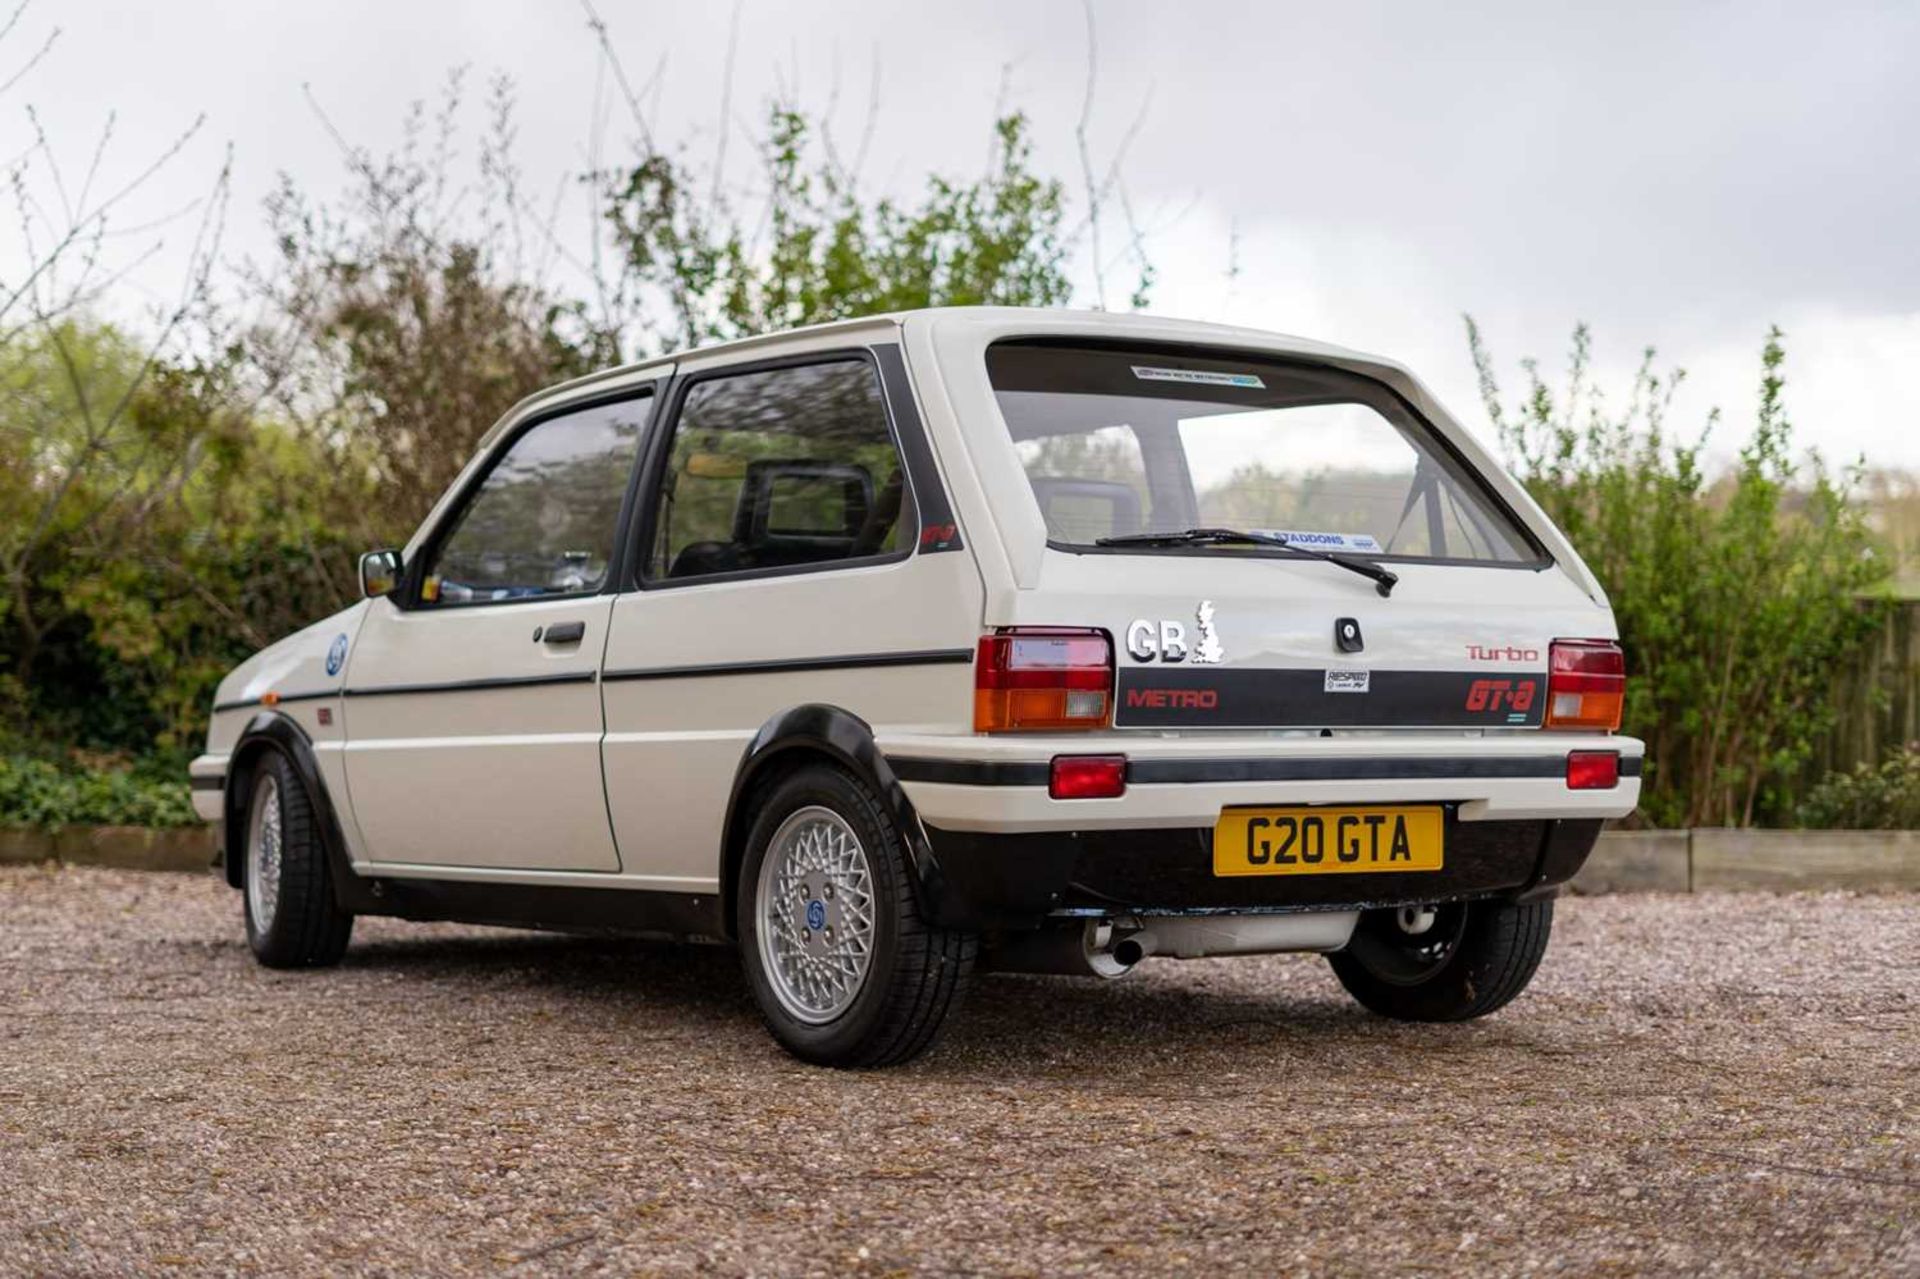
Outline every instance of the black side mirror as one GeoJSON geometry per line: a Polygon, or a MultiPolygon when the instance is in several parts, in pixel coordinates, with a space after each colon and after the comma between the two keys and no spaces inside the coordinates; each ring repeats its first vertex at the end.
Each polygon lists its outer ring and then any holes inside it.
{"type": "Polygon", "coordinates": [[[359,563],[360,581],[363,593],[367,598],[378,598],[391,594],[399,585],[402,572],[402,560],[399,550],[383,549],[362,554],[359,563]]]}

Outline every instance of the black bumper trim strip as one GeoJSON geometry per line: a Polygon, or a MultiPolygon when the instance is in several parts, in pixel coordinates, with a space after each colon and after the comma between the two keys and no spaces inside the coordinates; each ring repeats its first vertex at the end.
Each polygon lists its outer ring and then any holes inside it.
{"type": "Polygon", "coordinates": [[[607,671],[602,677],[604,682],[784,673],[842,669],[957,664],[971,663],[975,654],[969,649],[943,649],[794,659],[782,659],[607,671]]]}
{"type": "Polygon", "coordinates": [[[218,775],[191,775],[190,780],[190,790],[195,791],[219,791],[224,789],[225,774],[218,775]]]}
{"type": "MultiPolygon", "coordinates": [[[[1437,780],[1489,778],[1557,778],[1565,776],[1566,756],[1560,754],[1539,756],[1399,758],[1271,759],[1230,758],[1128,761],[1127,780],[1130,784],[1218,783],[1260,781],[1437,780]]],[[[889,757],[889,763],[901,781],[980,786],[1047,786],[1051,763],[889,757]]],[[[1623,756],[1619,767],[1622,777],[1638,777],[1641,772],[1641,756],[1623,756]]]]}

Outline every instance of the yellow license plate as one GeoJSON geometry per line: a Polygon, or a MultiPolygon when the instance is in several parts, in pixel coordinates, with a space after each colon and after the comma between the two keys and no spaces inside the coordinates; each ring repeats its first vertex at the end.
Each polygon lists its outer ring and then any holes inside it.
{"type": "Polygon", "coordinates": [[[1216,876],[1438,871],[1443,867],[1444,817],[1440,807],[1317,807],[1231,808],[1223,810],[1214,830],[1213,867],[1216,876]]]}

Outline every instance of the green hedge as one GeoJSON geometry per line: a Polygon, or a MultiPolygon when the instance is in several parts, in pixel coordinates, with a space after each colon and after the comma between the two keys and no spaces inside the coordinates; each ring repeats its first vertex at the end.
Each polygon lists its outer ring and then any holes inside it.
{"type": "Polygon", "coordinates": [[[95,824],[176,827],[196,824],[188,781],[172,761],[143,762],[125,770],[60,763],[24,754],[0,754],[0,826],[56,828],[67,825],[95,824]]]}
{"type": "Polygon", "coordinates": [[[1920,744],[1910,744],[1892,752],[1878,768],[1862,763],[1850,772],[1834,773],[1811,790],[1796,812],[1799,826],[1828,829],[1920,829],[1920,744]]]}

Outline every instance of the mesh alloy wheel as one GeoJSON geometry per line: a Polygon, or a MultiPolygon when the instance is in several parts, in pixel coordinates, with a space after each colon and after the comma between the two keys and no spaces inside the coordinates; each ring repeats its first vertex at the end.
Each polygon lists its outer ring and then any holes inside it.
{"type": "Polygon", "coordinates": [[[250,950],[263,965],[278,968],[302,968],[330,965],[339,961],[350,939],[354,919],[335,899],[321,823],[312,795],[288,758],[275,749],[259,754],[242,783],[249,801],[243,824],[244,840],[239,850],[244,878],[243,911],[250,950]]]}
{"type": "Polygon", "coordinates": [[[278,912],[283,860],[283,817],[279,782],[273,771],[262,771],[256,783],[248,824],[245,877],[248,908],[255,928],[263,933],[271,930],[278,912]]]}
{"type": "Polygon", "coordinates": [[[840,1017],[858,997],[871,966],[874,946],[874,910],[873,877],[865,849],[851,826],[833,810],[815,805],[796,810],[776,830],[761,868],[758,887],[761,957],[776,999],[790,1016],[809,1025],[821,1025],[840,1017]]]}

